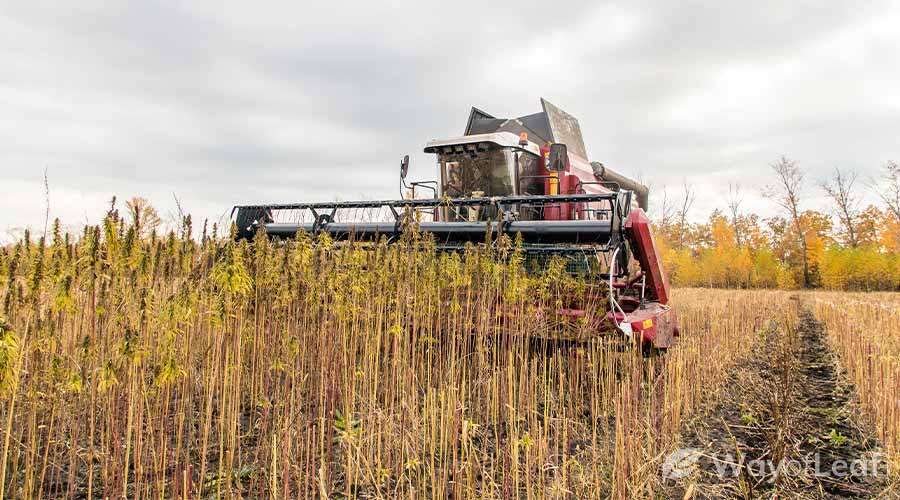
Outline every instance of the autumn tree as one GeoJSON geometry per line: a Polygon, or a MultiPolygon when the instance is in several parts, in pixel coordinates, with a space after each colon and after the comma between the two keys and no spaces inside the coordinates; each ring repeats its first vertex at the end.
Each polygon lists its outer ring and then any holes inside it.
{"type": "Polygon", "coordinates": [[[810,286],[818,286],[819,268],[826,250],[836,242],[832,237],[833,231],[833,222],[832,218],[829,214],[813,210],[805,210],[801,215],[801,223],[805,231],[803,240],[806,244],[808,265],[809,265],[810,286]]]}
{"type": "Polygon", "coordinates": [[[777,178],[777,183],[764,189],[763,194],[782,208],[786,213],[800,248],[801,253],[803,284],[807,288],[811,286],[808,250],[806,238],[806,231],[802,215],[802,200],[804,185],[804,173],[794,161],[783,156],[771,166],[777,178]]]}
{"type": "Polygon", "coordinates": [[[743,246],[757,249],[770,246],[770,237],[765,233],[761,218],[756,214],[751,213],[742,215],[737,218],[737,224],[736,231],[740,230],[741,236],[741,242],[743,246]]]}
{"type": "Polygon", "coordinates": [[[889,222],[892,216],[887,213],[887,211],[883,211],[874,205],[870,205],[865,209],[860,211],[858,215],[855,227],[855,232],[858,246],[863,247],[880,247],[881,244],[882,234],[890,225],[885,222],[889,222]]]}
{"type": "Polygon", "coordinates": [[[858,175],[855,171],[844,172],[836,166],[833,173],[828,179],[822,180],[819,184],[834,204],[831,210],[840,222],[841,228],[840,234],[846,245],[856,249],[859,243],[857,227],[860,210],[859,205],[860,201],[853,191],[858,175]]]}

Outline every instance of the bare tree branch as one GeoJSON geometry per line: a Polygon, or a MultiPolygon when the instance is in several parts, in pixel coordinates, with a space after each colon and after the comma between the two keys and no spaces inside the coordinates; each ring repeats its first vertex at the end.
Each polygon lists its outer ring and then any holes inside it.
{"type": "Polygon", "coordinates": [[[683,248],[684,244],[685,236],[687,229],[687,216],[695,200],[696,196],[692,186],[684,179],[683,186],[683,197],[681,207],[678,213],[679,222],[678,226],[679,234],[679,248],[683,248]]]}
{"type": "Polygon", "coordinates": [[[900,221],[900,163],[893,161],[888,161],[883,167],[882,175],[879,182],[875,184],[875,190],[892,214],[900,221]]]}
{"type": "Polygon", "coordinates": [[[672,224],[675,214],[675,210],[669,197],[667,188],[663,185],[662,192],[662,197],[660,213],[658,218],[660,226],[663,230],[668,231],[672,224]]]}
{"type": "Polygon", "coordinates": [[[735,234],[736,246],[741,247],[742,245],[742,241],[738,219],[740,206],[743,201],[743,197],[740,192],[740,184],[733,184],[729,183],[729,190],[728,207],[732,217],[732,223],[735,234]]]}
{"type": "MultiPolygon", "coordinates": [[[[897,223],[900,224],[900,163],[892,160],[885,163],[879,181],[873,181],[872,184],[877,194],[885,204],[890,214],[895,218],[897,223]]],[[[897,235],[898,243],[900,243],[900,235],[897,235]]]]}
{"type": "Polygon", "coordinates": [[[860,200],[853,194],[853,187],[858,177],[857,171],[844,172],[835,166],[834,174],[828,179],[821,181],[819,185],[835,204],[833,211],[840,221],[846,241],[853,248],[858,247],[858,237],[856,227],[859,211],[860,200]]]}

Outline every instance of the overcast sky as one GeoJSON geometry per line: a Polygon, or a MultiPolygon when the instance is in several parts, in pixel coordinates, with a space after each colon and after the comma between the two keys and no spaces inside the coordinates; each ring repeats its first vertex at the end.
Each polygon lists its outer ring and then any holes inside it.
{"type": "Polygon", "coordinates": [[[768,165],[784,153],[808,170],[810,206],[826,206],[813,182],[838,166],[873,176],[885,160],[900,159],[900,6],[897,2],[822,1],[686,2],[583,2],[555,8],[554,3],[446,2],[343,3],[327,2],[63,2],[1,2],[0,11],[0,235],[21,226],[44,226],[43,174],[48,171],[51,215],[71,225],[98,221],[110,197],[145,196],[165,215],[174,211],[173,192],[196,218],[217,219],[235,203],[396,197],[398,161],[404,153],[412,154],[411,178],[434,178],[434,160],[421,151],[427,139],[461,135],[471,105],[503,117],[538,112],[542,96],[579,118],[590,157],[651,184],[651,204],[665,186],[674,197],[685,180],[697,187],[696,217],[722,206],[729,181],[743,185],[746,209],[769,214],[773,209],[758,194],[771,179],[768,165]]]}

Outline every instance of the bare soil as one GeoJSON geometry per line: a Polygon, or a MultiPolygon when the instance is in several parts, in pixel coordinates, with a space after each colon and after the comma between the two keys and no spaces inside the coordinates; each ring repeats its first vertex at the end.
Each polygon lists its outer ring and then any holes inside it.
{"type": "Polygon", "coordinates": [[[835,355],[828,347],[824,327],[798,302],[796,322],[774,321],[758,334],[760,338],[745,361],[737,363],[722,397],[684,426],[681,450],[667,460],[663,468],[666,485],[665,498],[818,499],[900,499],[900,485],[891,485],[885,458],[880,453],[879,444],[857,405],[854,388],[842,374],[835,355]]]}

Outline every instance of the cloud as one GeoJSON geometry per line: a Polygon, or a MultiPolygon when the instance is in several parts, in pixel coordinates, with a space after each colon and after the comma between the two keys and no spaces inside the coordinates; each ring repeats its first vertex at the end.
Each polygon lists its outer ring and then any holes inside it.
{"type": "MultiPolygon", "coordinates": [[[[8,194],[0,200],[0,228],[43,225],[43,171],[49,170],[52,215],[68,221],[98,220],[111,196],[145,195],[164,212],[174,210],[173,192],[197,218],[217,218],[239,202],[396,196],[398,158],[412,153],[411,177],[433,178],[434,162],[420,150],[428,139],[460,134],[471,104],[503,117],[538,111],[538,98],[544,96],[580,118],[590,156],[672,192],[686,180],[698,188],[697,217],[723,205],[728,181],[754,193],[769,180],[768,165],[783,153],[797,159],[814,180],[837,165],[872,174],[884,160],[899,157],[895,137],[900,118],[900,100],[894,90],[900,82],[900,8],[888,2],[716,2],[575,2],[562,7],[505,2],[359,4],[342,1],[313,3],[93,2],[65,5],[36,2],[0,7],[0,173],[8,194]]],[[[750,198],[753,210],[772,211],[762,199],[750,198]]],[[[810,185],[811,204],[820,197],[810,185]]]]}

